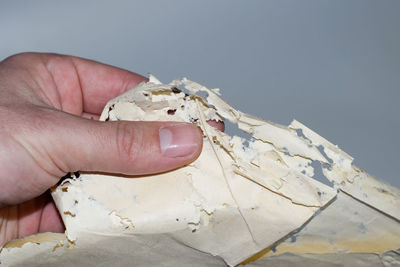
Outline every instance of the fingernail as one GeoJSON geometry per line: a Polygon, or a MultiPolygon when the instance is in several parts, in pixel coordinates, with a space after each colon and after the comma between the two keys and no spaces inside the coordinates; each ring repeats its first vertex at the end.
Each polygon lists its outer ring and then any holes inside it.
{"type": "Polygon", "coordinates": [[[201,141],[201,135],[199,129],[195,126],[189,124],[183,123],[178,124],[170,125],[159,128],[160,145],[162,154],[168,157],[184,157],[193,154],[197,150],[199,145],[201,141]]]}

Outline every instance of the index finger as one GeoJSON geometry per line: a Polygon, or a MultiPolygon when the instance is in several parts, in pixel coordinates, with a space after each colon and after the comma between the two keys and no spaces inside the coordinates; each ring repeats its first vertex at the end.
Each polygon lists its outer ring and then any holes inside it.
{"type": "Polygon", "coordinates": [[[94,61],[75,57],[70,57],[75,67],[78,76],[82,94],[83,111],[89,113],[96,114],[100,114],[107,102],[111,99],[130,89],[140,83],[147,80],[147,78],[143,76],[133,72],[94,61]]]}

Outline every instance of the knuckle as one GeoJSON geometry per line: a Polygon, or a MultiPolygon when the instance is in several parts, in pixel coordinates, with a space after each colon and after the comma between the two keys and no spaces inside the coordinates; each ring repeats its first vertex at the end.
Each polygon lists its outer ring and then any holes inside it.
{"type": "Polygon", "coordinates": [[[10,56],[3,60],[4,63],[8,63],[21,62],[25,61],[28,58],[34,57],[36,54],[37,53],[29,52],[21,52],[23,53],[18,53],[10,56]]]}
{"type": "Polygon", "coordinates": [[[118,151],[118,155],[120,159],[128,161],[135,161],[137,158],[140,151],[143,139],[143,136],[140,130],[139,130],[128,123],[124,122],[117,123],[115,140],[118,151]]]}

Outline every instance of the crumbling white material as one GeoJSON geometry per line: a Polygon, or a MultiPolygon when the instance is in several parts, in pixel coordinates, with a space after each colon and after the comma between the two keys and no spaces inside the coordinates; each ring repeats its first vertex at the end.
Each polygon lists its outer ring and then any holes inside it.
{"type": "MultiPolygon", "coordinates": [[[[170,172],[139,178],[99,174],[83,174],[78,178],[66,179],[52,194],[66,226],[66,239],[74,244],[74,248],[62,247],[63,253],[70,255],[72,250],[88,250],[88,245],[100,251],[100,244],[117,247],[126,246],[133,251],[138,265],[161,264],[148,259],[148,255],[158,253],[166,256],[163,260],[179,266],[187,262],[202,264],[207,261],[209,265],[221,266],[221,258],[230,266],[236,265],[267,247],[274,248],[265,252],[266,255],[278,255],[285,252],[318,253],[335,253],[345,247],[350,252],[380,253],[400,247],[400,195],[399,190],[375,179],[352,165],[353,158],[297,121],[287,127],[256,118],[236,110],[220,98],[218,89],[210,89],[186,79],[176,80],[168,84],[163,84],[151,74],[148,83],[143,83],[109,102],[104,109],[100,119],[104,121],[126,120],[133,121],[181,121],[195,123],[202,129],[204,136],[203,151],[197,160],[187,166],[170,172]],[[236,136],[231,136],[210,126],[206,120],[224,120],[236,124],[244,131],[252,135],[252,141],[236,136]],[[356,241],[364,238],[371,239],[389,232],[388,238],[378,250],[356,248],[350,245],[344,246],[341,242],[354,236],[356,241]],[[360,212],[342,229],[333,220],[332,212],[339,212],[337,219],[346,220],[344,209],[358,206],[360,212]],[[329,181],[333,183],[332,187],[312,178],[317,174],[313,164],[318,164],[329,181]],[[306,246],[311,242],[325,245],[326,239],[333,240],[328,249],[322,249],[318,252],[318,246],[306,246]],[[299,249],[287,238],[296,236],[305,249],[299,249]],[[361,234],[356,234],[351,227],[364,224],[361,234]],[[198,96],[199,92],[206,92],[206,100],[198,96]],[[174,256],[178,251],[185,251],[184,255],[174,256]],[[371,212],[373,220],[365,222],[371,212]],[[379,224],[385,224],[378,232],[379,224]],[[177,88],[184,87],[187,93],[177,88]]],[[[10,249],[0,255],[1,261],[9,260],[10,249]]],[[[127,249],[117,250],[109,248],[109,252],[125,254],[127,249]]],[[[106,253],[98,252],[104,258],[106,253]]]]}

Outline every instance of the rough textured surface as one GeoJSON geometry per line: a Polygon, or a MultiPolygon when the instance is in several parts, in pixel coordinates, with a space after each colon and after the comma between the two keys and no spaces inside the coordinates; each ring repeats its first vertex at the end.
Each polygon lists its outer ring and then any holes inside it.
{"type": "Polygon", "coordinates": [[[352,266],[375,267],[395,267],[400,266],[400,255],[398,251],[389,251],[381,255],[362,253],[331,254],[297,254],[289,253],[278,256],[275,256],[247,265],[253,267],[260,267],[264,266],[273,267],[302,266],[328,267],[339,266],[352,266]]]}
{"type": "MultiPolygon", "coordinates": [[[[104,109],[101,120],[155,120],[192,122],[201,127],[204,135],[203,151],[196,161],[180,169],[157,175],[138,178],[98,174],[86,174],[66,180],[53,191],[53,196],[66,226],[66,238],[62,241],[46,241],[39,245],[28,241],[20,248],[12,247],[4,248],[0,256],[0,262],[29,261],[38,257],[43,264],[62,260],[74,261],[74,265],[89,265],[100,260],[122,266],[133,261],[138,265],[182,265],[203,266],[236,265],[255,255],[250,261],[265,257],[290,261],[286,253],[297,253],[305,260],[311,260],[306,254],[322,254],[352,253],[350,257],[358,265],[359,252],[372,257],[400,247],[400,195],[399,190],[376,179],[351,164],[353,158],[297,121],[287,127],[253,117],[234,109],[221,99],[217,89],[210,89],[186,79],[173,81],[169,84],[163,84],[151,75],[149,83],[143,83],[108,103],[104,109]],[[252,136],[250,140],[220,132],[206,123],[208,119],[229,121],[252,136]],[[316,179],[319,174],[326,180],[316,179]],[[205,99],[198,96],[206,94],[205,99]]],[[[337,264],[333,261],[325,264],[337,264]]]]}

